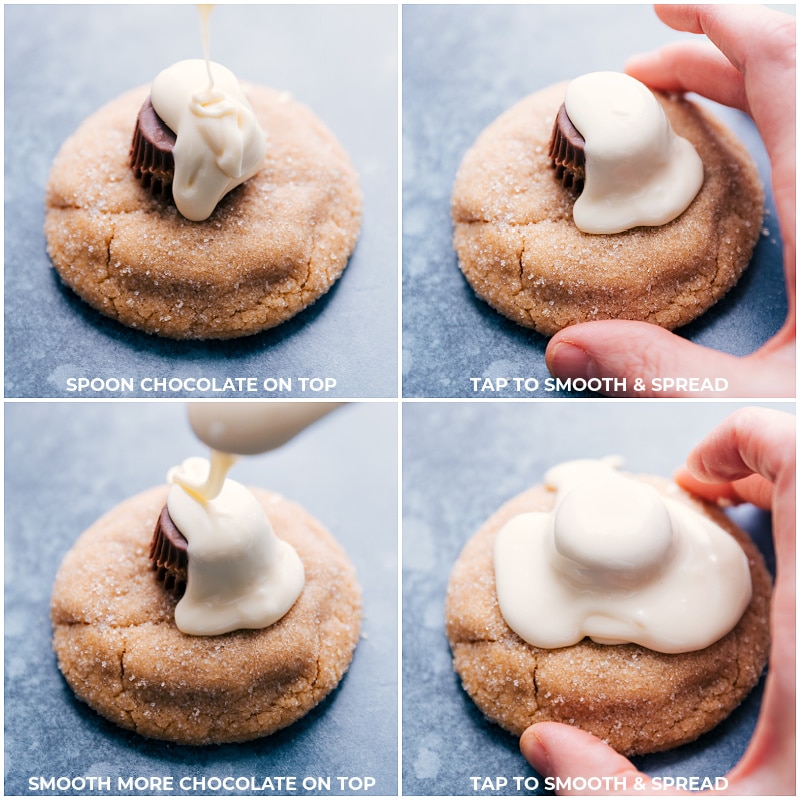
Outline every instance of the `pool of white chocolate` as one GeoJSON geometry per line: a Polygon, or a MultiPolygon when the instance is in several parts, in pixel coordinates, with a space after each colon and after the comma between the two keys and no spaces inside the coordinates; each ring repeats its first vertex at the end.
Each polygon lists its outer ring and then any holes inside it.
{"type": "Polygon", "coordinates": [[[584,138],[585,174],[583,191],[574,204],[573,219],[579,229],[590,234],[613,234],[639,226],[660,226],[676,218],[690,205],[703,184],[704,172],[702,161],[689,141],[675,134],[661,106],[649,89],[637,80],[621,73],[597,72],[578,77],[567,86],[565,105],[569,119],[584,138]]]}
{"type": "Polygon", "coordinates": [[[501,611],[508,625],[524,640],[537,647],[552,649],[572,645],[587,637],[600,644],[636,643],[658,652],[677,653],[703,649],[724,636],[736,625],[750,601],[752,589],[748,561],[736,541],[707,517],[678,500],[664,495],[652,486],[620,473],[616,459],[571,461],[553,468],[545,476],[546,486],[557,493],[553,511],[524,513],[510,520],[497,535],[494,552],[495,581],[501,611]]]}
{"type": "Polygon", "coordinates": [[[182,215],[193,222],[208,219],[224,195],[254,175],[260,168],[266,152],[266,140],[253,111],[234,74],[222,65],[200,59],[191,59],[176,63],[157,75],[151,86],[151,100],[156,113],[176,135],[173,155],[175,164],[172,191],[175,204],[182,215]]]}
{"type": "Polygon", "coordinates": [[[168,478],[171,483],[167,504],[170,516],[188,543],[188,574],[186,590],[175,610],[175,623],[182,632],[192,635],[217,635],[240,629],[258,629],[268,627],[286,614],[302,592],[304,581],[304,567],[295,550],[276,536],[262,507],[245,486],[223,476],[233,460],[220,462],[214,479],[209,481],[210,465],[206,459],[190,458],[171,471],[168,478]]]}

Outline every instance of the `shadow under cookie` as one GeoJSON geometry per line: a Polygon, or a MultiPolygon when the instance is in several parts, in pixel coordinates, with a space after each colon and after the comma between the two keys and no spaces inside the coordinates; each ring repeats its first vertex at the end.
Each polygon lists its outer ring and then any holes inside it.
{"type": "Polygon", "coordinates": [[[148,92],[146,86],[124,94],[88,118],[62,147],[54,162],[47,188],[45,231],[50,256],[62,280],[95,309],[130,327],[174,339],[223,339],[251,335],[284,322],[325,294],[341,274],[354,248],[360,228],[362,197],[351,161],[331,133],[310,110],[283,94],[264,87],[242,84],[267,139],[267,152],[262,168],[254,177],[224,197],[208,220],[193,223],[183,218],[171,202],[153,198],[136,180],[127,160],[137,113],[148,92]]]}

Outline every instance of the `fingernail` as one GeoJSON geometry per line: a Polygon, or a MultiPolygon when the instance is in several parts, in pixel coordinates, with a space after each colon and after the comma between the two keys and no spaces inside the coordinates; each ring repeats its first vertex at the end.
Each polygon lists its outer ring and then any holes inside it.
{"type": "Polygon", "coordinates": [[[550,773],[550,765],[547,751],[542,741],[533,729],[530,729],[524,733],[520,744],[523,755],[526,759],[537,772],[544,777],[548,777],[550,773]]]}
{"type": "Polygon", "coordinates": [[[548,366],[554,375],[561,378],[579,378],[590,379],[599,377],[597,366],[593,359],[581,348],[573,344],[564,342],[555,344],[551,352],[548,366]]]}

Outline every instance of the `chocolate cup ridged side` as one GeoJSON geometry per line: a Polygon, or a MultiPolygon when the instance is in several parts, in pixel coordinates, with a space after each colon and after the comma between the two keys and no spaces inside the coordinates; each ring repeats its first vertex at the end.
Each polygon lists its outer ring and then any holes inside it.
{"type": "Polygon", "coordinates": [[[130,165],[138,181],[155,197],[168,199],[172,197],[172,183],[174,175],[174,162],[173,151],[176,139],[175,135],[157,114],[148,95],[138,114],[130,151],[130,165]]]}
{"type": "Polygon", "coordinates": [[[183,595],[186,587],[188,571],[188,543],[173,522],[165,505],[162,510],[156,525],[151,543],[149,556],[158,581],[163,584],[164,588],[172,592],[179,597],[183,595]]]}
{"type": "Polygon", "coordinates": [[[549,157],[551,161],[551,165],[555,170],[555,176],[565,188],[575,190],[578,194],[582,191],[585,175],[585,156],[584,152],[585,142],[583,137],[570,120],[563,103],[557,113],[549,146],[549,157]]]}

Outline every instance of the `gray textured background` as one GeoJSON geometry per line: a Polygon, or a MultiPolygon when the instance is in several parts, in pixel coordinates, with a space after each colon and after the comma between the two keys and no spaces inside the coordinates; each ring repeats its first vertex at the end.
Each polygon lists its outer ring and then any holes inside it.
{"type": "MultiPolygon", "coordinates": [[[[469,776],[536,776],[519,753],[518,739],[486,720],[461,687],[451,665],[451,656],[444,630],[444,601],[450,570],[467,540],[501,504],[540,480],[547,468],[569,459],[622,455],[628,471],[669,476],[683,463],[691,448],[737,406],[727,403],[662,403],[658,402],[578,400],[552,403],[405,403],[403,410],[403,702],[403,792],[414,795],[456,795],[493,794],[473,791],[469,776]]],[[[635,763],[646,772],[661,775],[714,777],[725,774],[742,754],[751,734],[760,703],[760,685],[729,719],[696,742],[668,752],[637,758],[635,763]]],[[[734,518],[750,533],[765,554],[769,568],[773,563],[769,515],[748,505],[732,511],[734,518]]],[[[793,412],[792,404],[777,406],[793,412]]]]}
{"type": "Polygon", "coordinates": [[[211,55],[243,79],[287,91],[314,110],[346,148],[360,176],[365,207],[361,236],[347,269],[329,293],[292,320],[262,334],[228,342],[175,342],[134,331],[101,316],[60,283],[46,253],[43,233],[44,189],[52,160],[62,143],[86,116],[126,90],[150,82],[161,69],[180,59],[202,56],[199,16],[195,6],[144,5],[5,6],[5,60],[6,82],[5,265],[5,395],[9,397],[64,397],[66,377],[151,376],[326,376],[338,379],[335,397],[394,397],[397,393],[397,11],[395,6],[313,6],[267,5],[217,6],[211,16],[211,55]]]}
{"type": "Polygon", "coordinates": [[[356,404],[338,409],[285,446],[269,454],[241,459],[232,469],[232,478],[278,491],[303,506],[327,527],[345,548],[356,567],[364,595],[364,624],[351,668],[338,688],[318,707],[286,730],[250,743],[195,748],[154,742],[109,723],[77,700],[59,672],[50,642],[49,601],[54,575],[64,555],[81,532],[121,500],[164,481],[166,470],[190,455],[205,455],[207,451],[191,434],[183,403],[6,403],[5,414],[5,795],[28,794],[28,776],[111,776],[151,776],[192,776],[298,776],[345,776],[375,777],[375,794],[395,795],[397,790],[397,416],[395,403],[356,404]]]}
{"type": "MultiPolygon", "coordinates": [[[[650,5],[411,5],[403,8],[403,394],[407,397],[473,397],[469,377],[548,377],[543,357],[547,339],[502,317],[477,297],[459,271],[453,247],[449,203],[454,177],[464,154],[484,128],[518,100],[545,86],[594,70],[621,70],[630,56],[691,35],[674,32],[658,20],[650,5]]],[[[786,315],[781,249],[771,194],[767,200],[766,233],[757,245],[753,262],[736,288],[704,316],[681,329],[680,334],[703,345],[739,355],[751,353],[779,328],[786,315]]],[[[768,160],[753,123],[741,113],[715,106],[717,114],[737,133],[756,160],[763,182],[768,183],[768,160]]],[[[540,390],[538,396],[565,396],[540,390]]],[[[498,396],[519,396],[510,389],[498,396]]]]}

